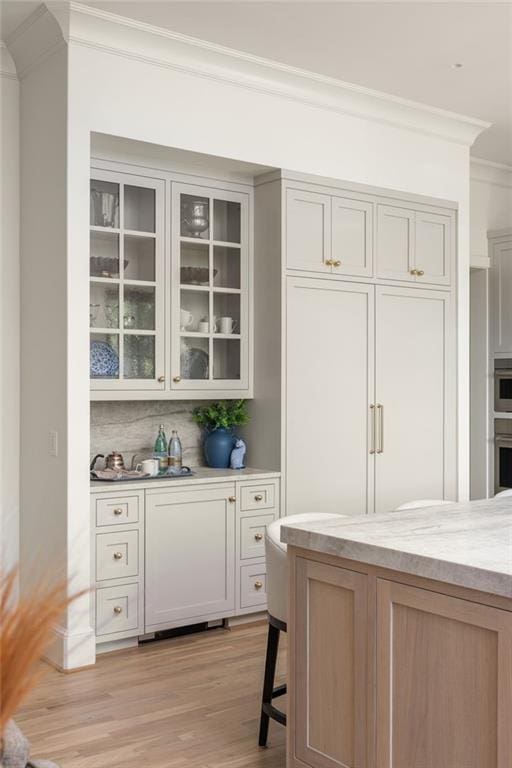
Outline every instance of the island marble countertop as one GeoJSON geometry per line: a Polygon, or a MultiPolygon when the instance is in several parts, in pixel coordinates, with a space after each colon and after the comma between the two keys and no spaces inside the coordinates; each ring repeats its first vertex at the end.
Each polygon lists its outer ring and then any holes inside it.
{"type": "Polygon", "coordinates": [[[436,580],[509,598],[512,598],[512,496],[503,498],[451,504],[420,509],[406,510],[364,517],[340,516],[340,520],[326,520],[281,527],[281,540],[287,544],[359,562],[436,580]]]}

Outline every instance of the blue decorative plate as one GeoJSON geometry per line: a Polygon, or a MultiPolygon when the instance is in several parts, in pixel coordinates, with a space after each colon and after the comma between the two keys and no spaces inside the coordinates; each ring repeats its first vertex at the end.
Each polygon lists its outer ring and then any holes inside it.
{"type": "Polygon", "coordinates": [[[118,355],[111,345],[103,341],[94,340],[90,342],[90,374],[91,378],[117,378],[119,374],[119,360],[118,355]]]}

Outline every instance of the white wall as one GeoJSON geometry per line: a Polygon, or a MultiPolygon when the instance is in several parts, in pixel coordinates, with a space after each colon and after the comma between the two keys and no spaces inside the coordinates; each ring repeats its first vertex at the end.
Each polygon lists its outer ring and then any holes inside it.
{"type": "Polygon", "coordinates": [[[0,44],[0,77],[1,161],[2,171],[0,199],[1,262],[1,347],[2,357],[1,406],[1,509],[0,522],[1,544],[0,569],[5,572],[13,568],[19,560],[19,413],[20,409],[19,384],[19,175],[19,85],[14,64],[5,46],[0,44]]]}
{"type": "MultiPolygon", "coordinates": [[[[477,268],[471,270],[470,316],[471,320],[470,353],[471,366],[470,371],[470,494],[472,499],[483,498],[493,494],[489,472],[489,449],[492,438],[489,432],[489,410],[492,406],[493,391],[492,384],[492,373],[489,366],[489,278],[487,269],[477,268]]],[[[488,231],[512,226],[512,168],[474,159],[471,160],[470,199],[471,264],[485,263],[488,258],[488,231]]]]}

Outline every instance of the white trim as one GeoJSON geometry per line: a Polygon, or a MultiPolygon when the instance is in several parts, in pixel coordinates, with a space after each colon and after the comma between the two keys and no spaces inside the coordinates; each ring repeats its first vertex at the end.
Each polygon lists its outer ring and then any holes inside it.
{"type": "Polygon", "coordinates": [[[490,123],[405,99],[218,45],[74,2],[48,2],[48,10],[38,9],[9,36],[8,43],[20,73],[25,73],[40,55],[46,38],[46,51],[55,46],[57,36],[69,44],[82,45],[154,65],[306,104],[314,107],[355,116],[443,138],[449,141],[469,146],[490,123]],[[34,46],[37,25],[41,28],[42,39],[34,46]],[[60,31],[56,37],[57,23],[60,31]]]}
{"type": "Polygon", "coordinates": [[[508,240],[512,239],[512,227],[502,228],[498,229],[488,230],[487,235],[488,240],[495,240],[499,239],[508,240]]]}
{"type": "Polygon", "coordinates": [[[45,655],[46,660],[54,666],[63,671],[69,670],[91,665],[95,663],[96,653],[96,640],[94,632],[92,628],[77,632],[71,632],[62,626],[58,625],[53,628],[53,635],[51,643],[45,655]]]}
{"type": "Polygon", "coordinates": [[[485,160],[478,158],[471,157],[470,162],[470,178],[471,182],[479,182],[503,187],[512,188],[512,166],[485,160]]]}
{"type": "Polygon", "coordinates": [[[15,63],[6,45],[3,41],[0,41],[0,76],[9,79],[18,80],[15,63]]]}
{"type": "Polygon", "coordinates": [[[490,269],[490,257],[486,255],[471,254],[470,259],[470,269],[490,269]]]}

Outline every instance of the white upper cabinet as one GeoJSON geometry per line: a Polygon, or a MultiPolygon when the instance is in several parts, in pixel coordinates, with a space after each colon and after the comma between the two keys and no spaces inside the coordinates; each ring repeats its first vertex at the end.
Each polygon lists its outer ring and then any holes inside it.
{"type": "Polygon", "coordinates": [[[251,317],[250,312],[250,213],[251,195],[230,188],[222,189],[200,184],[180,183],[168,174],[159,179],[102,168],[92,170],[90,201],[90,368],[92,399],[108,399],[194,397],[220,396],[225,397],[250,396],[251,317]]]}
{"type": "Polygon", "coordinates": [[[416,279],[412,274],[414,267],[414,241],[415,231],[414,224],[415,216],[414,212],[400,207],[384,205],[378,205],[377,220],[377,277],[388,278],[402,280],[416,279]]]}
{"type": "Polygon", "coordinates": [[[491,241],[491,266],[490,275],[491,297],[490,304],[492,315],[492,327],[493,351],[498,354],[512,354],[512,303],[511,299],[512,287],[512,235],[509,237],[491,241]]]}
{"type": "Polygon", "coordinates": [[[248,195],[204,187],[172,183],[172,221],[177,224],[173,227],[172,242],[171,303],[172,307],[171,326],[171,388],[178,391],[197,390],[248,390],[249,360],[248,208],[248,195]]]}
{"type": "Polygon", "coordinates": [[[165,385],[164,315],[164,182],[160,180],[94,170],[90,185],[90,373],[92,390],[117,391],[162,391],[165,385]]]}
{"type": "Polygon", "coordinates": [[[413,210],[403,207],[379,204],[377,212],[377,230],[376,234],[377,252],[377,277],[419,283],[428,283],[438,285],[449,285],[451,278],[451,265],[453,252],[454,222],[453,214],[449,213],[444,214],[419,210],[413,210]]]}
{"type": "Polygon", "coordinates": [[[331,269],[331,240],[330,236],[331,214],[331,198],[327,195],[295,189],[287,189],[286,196],[286,264],[288,268],[314,272],[329,273],[331,269]]]}
{"type": "Polygon", "coordinates": [[[331,203],[331,245],[331,256],[333,272],[341,274],[368,277],[372,275],[373,263],[372,265],[373,207],[372,203],[352,199],[344,197],[333,197],[331,203]]]}
{"type": "Polygon", "coordinates": [[[452,246],[453,228],[453,219],[451,215],[446,215],[416,211],[415,218],[415,267],[418,271],[418,281],[440,285],[449,285],[451,277],[452,246]]]}

